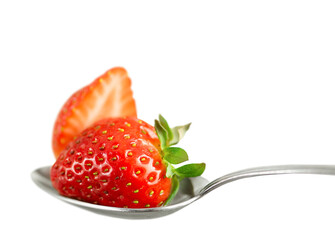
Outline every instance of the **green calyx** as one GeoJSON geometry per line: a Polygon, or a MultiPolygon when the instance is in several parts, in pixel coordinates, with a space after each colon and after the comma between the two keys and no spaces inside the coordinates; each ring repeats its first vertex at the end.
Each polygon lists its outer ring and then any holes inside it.
{"type": "Polygon", "coordinates": [[[188,160],[188,155],[184,149],[177,147],[171,147],[174,145],[178,144],[181,139],[182,139],[189,128],[191,123],[185,125],[172,128],[171,129],[167,122],[160,114],[159,119],[155,121],[155,129],[161,144],[161,149],[163,160],[167,167],[166,176],[172,179],[172,187],[170,195],[165,204],[166,206],[174,198],[178,191],[179,187],[179,181],[184,178],[200,176],[204,171],[206,166],[205,163],[199,163],[187,164],[180,167],[176,168],[172,165],[182,163],[188,160]]]}

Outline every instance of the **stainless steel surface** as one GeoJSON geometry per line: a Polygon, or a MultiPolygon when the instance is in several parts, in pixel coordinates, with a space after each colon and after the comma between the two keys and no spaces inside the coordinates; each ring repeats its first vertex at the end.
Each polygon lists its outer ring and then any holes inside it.
{"type": "Polygon", "coordinates": [[[98,205],[84,202],[61,196],[53,187],[50,180],[50,167],[43,167],[35,170],[31,175],[34,182],[43,190],[55,197],[66,202],[93,212],[104,215],[115,217],[131,219],[143,219],[156,218],[168,215],[177,211],[197,200],[213,190],[227,183],[241,179],[260,176],[286,174],[310,174],[335,175],[335,166],[331,165],[280,165],[278,166],[270,166],[251,168],[231,173],[218,178],[211,182],[210,182],[202,177],[191,178],[182,180],[180,184],[180,189],[174,200],[167,206],[155,208],[136,209],[126,208],[118,208],[98,205]]]}

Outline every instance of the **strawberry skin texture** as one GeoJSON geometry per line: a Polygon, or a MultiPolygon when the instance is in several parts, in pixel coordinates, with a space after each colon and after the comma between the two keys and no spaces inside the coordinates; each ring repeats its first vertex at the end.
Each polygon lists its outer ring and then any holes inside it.
{"type": "Polygon", "coordinates": [[[125,69],[120,67],[116,67],[109,70],[97,78],[90,84],[77,91],[65,102],[58,115],[54,125],[52,143],[54,155],[57,158],[66,145],[76,137],[80,132],[88,127],[95,122],[102,119],[114,117],[124,117],[128,116],[133,117],[137,116],[135,101],[133,97],[133,93],[131,89],[131,81],[125,69]]]}
{"type": "Polygon", "coordinates": [[[54,187],[61,195],[92,203],[109,206],[134,208],[157,207],[162,205],[169,196],[171,189],[171,178],[165,177],[166,173],[166,166],[162,159],[160,150],[160,142],[155,131],[154,127],[134,117],[124,117],[122,118],[110,118],[99,121],[82,132],[75,140],[71,141],[61,153],[54,164],[51,169],[51,180],[54,187]]]}

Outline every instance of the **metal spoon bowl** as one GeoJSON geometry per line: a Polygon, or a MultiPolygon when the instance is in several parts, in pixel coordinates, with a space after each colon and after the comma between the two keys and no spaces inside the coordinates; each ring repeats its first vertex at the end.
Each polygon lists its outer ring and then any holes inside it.
{"type": "Polygon", "coordinates": [[[211,182],[202,177],[189,178],[183,179],[180,183],[180,188],[178,193],[172,202],[168,206],[153,208],[140,208],[136,209],[130,208],[120,208],[98,205],[85,202],[61,196],[53,187],[50,178],[50,166],[39,168],[32,172],[31,176],[34,182],[42,189],[53,196],[68,203],[99,214],[115,217],[130,219],[145,219],[156,218],[168,215],[181,209],[202,197],[211,191],[227,183],[241,179],[259,176],[287,174],[310,174],[335,175],[335,165],[279,165],[277,166],[270,166],[251,168],[231,173],[218,178],[211,182]]]}

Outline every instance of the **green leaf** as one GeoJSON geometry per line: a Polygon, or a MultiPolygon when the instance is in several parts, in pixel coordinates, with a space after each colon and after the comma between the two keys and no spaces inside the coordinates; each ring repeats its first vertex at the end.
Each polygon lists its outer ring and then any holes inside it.
{"type": "Polygon", "coordinates": [[[172,178],[172,185],[170,194],[168,198],[164,204],[165,205],[169,204],[171,202],[178,192],[179,188],[179,180],[177,176],[175,174],[172,178]]]}
{"type": "Polygon", "coordinates": [[[171,178],[175,173],[175,169],[169,162],[165,161],[165,163],[167,166],[166,173],[166,177],[171,178]]]}
{"type": "Polygon", "coordinates": [[[191,123],[181,126],[178,126],[171,129],[173,138],[169,141],[170,146],[173,145],[177,144],[184,136],[186,132],[187,132],[190,127],[191,123]]]}
{"type": "Polygon", "coordinates": [[[176,174],[181,177],[196,177],[201,175],[204,171],[206,166],[205,163],[202,163],[198,164],[188,164],[183,166],[176,169],[175,170],[176,174]]]}
{"type": "Polygon", "coordinates": [[[155,129],[156,131],[161,144],[162,149],[164,149],[165,148],[168,136],[168,134],[164,127],[161,124],[158,120],[155,120],[155,129]]]}
{"type": "Polygon", "coordinates": [[[173,139],[173,133],[166,120],[162,115],[159,115],[159,121],[161,125],[167,132],[167,144],[169,147],[169,141],[173,139]]]}
{"type": "Polygon", "coordinates": [[[184,162],[188,160],[188,156],[185,150],[181,148],[177,147],[168,147],[163,150],[164,158],[166,161],[172,164],[178,164],[184,162]]]}

